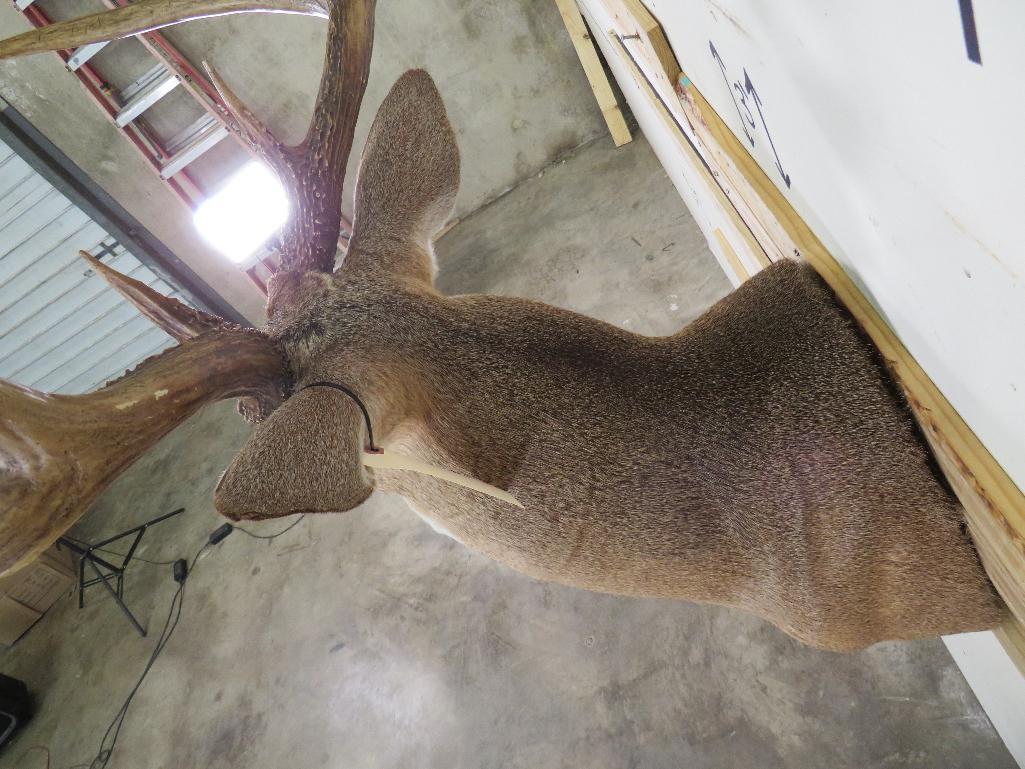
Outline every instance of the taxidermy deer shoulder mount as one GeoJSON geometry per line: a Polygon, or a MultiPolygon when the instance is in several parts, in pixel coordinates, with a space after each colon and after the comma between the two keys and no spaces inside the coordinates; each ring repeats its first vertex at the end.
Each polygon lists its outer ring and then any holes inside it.
{"type": "Polygon", "coordinates": [[[467,546],[534,577],[603,592],[709,602],[753,612],[809,645],[845,651],[886,639],[906,639],[992,627],[1004,613],[965,531],[961,508],[939,476],[915,424],[871,345],[813,270],[796,262],[775,263],[672,337],[646,338],[581,315],[527,300],[492,296],[442,296],[433,287],[432,239],[450,216],[459,181],[459,153],[441,98],[427,72],[407,71],[392,88],[377,114],[359,166],[352,242],[341,266],[335,269],[344,173],[371,60],[374,0],[140,0],[122,9],[27,33],[0,43],[0,57],[74,47],[200,17],[247,11],[288,12],[327,17],[329,26],[325,68],[308,136],[297,146],[285,146],[209,71],[241,134],[282,179],[293,205],[281,238],[280,269],[270,283],[267,328],[246,331],[160,296],[94,261],[96,270],[181,343],[92,394],[52,396],[0,381],[0,572],[20,568],[65,532],[118,473],[206,402],[240,396],[240,412],[257,426],[216,487],[215,507],[231,520],[351,510],[378,488],[403,495],[424,519],[467,546]]]}

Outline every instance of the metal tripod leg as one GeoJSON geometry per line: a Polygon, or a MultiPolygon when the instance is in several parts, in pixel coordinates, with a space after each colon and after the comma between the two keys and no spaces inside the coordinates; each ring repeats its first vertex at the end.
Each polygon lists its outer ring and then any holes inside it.
{"type": "Polygon", "coordinates": [[[95,544],[90,544],[67,537],[58,538],[59,544],[75,553],[79,560],[78,577],[78,596],[79,608],[84,608],[84,594],[87,587],[101,583],[129,621],[141,636],[146,637],[146,631],[130,611],[124,601],[124,578],[126,569],[147,529],[155,524],[185,512],[183,507],[168,513],[95,544]],[[120,565],[116,565],[98,554],[104,547],[129,537],[133,537],[127,553],[123,556],[120,565]],[[93,578],[87,580],[86,571],[86,562],[95,574],[93,578]]]}
{"type": "MultiPolygon", "coordinates": [[[[89,560],[89,564],[107,591],[130,622],[142,637],[148,635],[146,631],[136,619],[123,601],[121,596],[117,590],[111,586],[107,576],[102,573],[94,561],[89,560]]],[[[121,581],[121,575],[119,574],[118,580],[121,581]]]]}

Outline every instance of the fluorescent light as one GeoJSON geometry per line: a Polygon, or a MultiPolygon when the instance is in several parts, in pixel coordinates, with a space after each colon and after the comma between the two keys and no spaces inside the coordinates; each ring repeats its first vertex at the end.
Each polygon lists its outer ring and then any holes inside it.
{"type": "Polygon", "coordinates": [[[223,188],[203,202],[194,214],[195,226],[204,239],[234,262],[242,262],[264,244],[270,236],[284,224],[288,214],[288,199],[276,175],[265,165],[255,161],[248,164],[235,174],[223,188]]]}

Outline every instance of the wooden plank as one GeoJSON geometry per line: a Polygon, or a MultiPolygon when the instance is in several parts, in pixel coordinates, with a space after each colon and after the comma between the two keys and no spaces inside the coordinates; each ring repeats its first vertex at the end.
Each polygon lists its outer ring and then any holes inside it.
{"type": "MultiPolygon", "coordinates": [[[[736,234],[736,238],[727,238],[731,244],[741,242],[744,248],[738,253],[736,249],[732,249],[732,257],[736,258],[742,268],[738,270],[729,253],[719,249],[725,263],[734,274],[735,286],[772,261],[765,251],[765,242],[775,249],[775,245],[765,239],[756,238],[749,225],[740,215],[729,198],[732,188],[723,185],[719,179],[715,178],[716,170],[704,163],[688,133],[680,124],[669,103],[662,97],[631,56],[618,35],[614,31],[609,33],[612,50],[617,51],[641,92],[650,103],[665,130],[665,135],[670,138],[687,176],[695,190],[711,199],[722,214],[720,218],[723,224],[736,234]]],[[[719,238],[713,243],[709,237],[711,247],[715,252],[719,238]]],[[[778,253],[775,258],[781,258],[784,254],[778,253]]]]}
{"type": "Polygon", "coordinates": [[[995,630],[995,634],[998,639],[1021,674],[1025,678],[1025,628],[1019,623],[1011,620],[995,630]]]}
{"type": "Polygon", "coordinates": [[[713,108],[681,71],[678,77],[682,97],[668,91],[672,66],[667,68],[651,40],[665,39],[660,30],[653,30],[644,18],[635,18],[630,10],[631,0],[598,0],[617,23],[609,34],[636,75],[648,81],[647,96],[657,111],[672,117],[662,122],[689,144],[722,193],[712,197],[721,205],[730,207],[745,224],[771,260],[793,256],[808,261],[828,283],[877,346],[906,395],[911,408],[933,450],[942,469],[966,511],[966,519],[986,570],[1015,617],[996,634],[1019,665],[1025,653],[1025,497],[901,342],[874,307],[713,108]]]}
{"type": "Polygon", "coordinates": [[[575,0],[555,0],[568,32],[616,146],[621,146],[633,140],[622,112],[597,53],[596,48],[575,0]]]}
{"type": "Polygon", "coordinates": [[[722,251],[733,270],[741,282],[749,278],[750,274],[744,265],[741,261],[739,256],[728,239],[720,228],[715,228],[714,233],[722,251]]]}
{"type": "MultiPolygon", "coordinates": [[[[757,212],[761,199],[745,200],[743,192],[747,183],[736,184],[738,175],[722,163],[708,163],[702,153],[704,148],[698,141],[698,132],[691,116],[682,107],[674,86],[679,79],[689,82],[683,75],[658,22],[644,9],[645,18],[637,20],[628,11],[625,0],[600,0],[607,11],[622,26],[609,31],[608,35],[636,80],[648,91],[647,97],[672,136],[680,143],[682,151],[695,166],[697,173],[708,181],[708,189],[722,210],[734,223],[743,240],[751,244],[747,250],[760,269],[773,261],[793,255],[791,251],[780,251],[778,224],[772,214],[767,211],[757,212]],[[777,233],[767,232],[766,227],[776,227],[777,233]]],[[[747,269],[748,276],[758,269],[747,269]]],[[[634,6],[644,8],[635,1],[634,6]]]]}
{"type": "Polygon", "coordinates": [[[675,83],[680,71],[680,65],[658,21],[648,10],[640,0],[621,0],[622,12],[626,12],[623,20],[637,24],[637,33],[646,39],[658,60],[662,70],[666,73],[669,82],[675,83]]]}

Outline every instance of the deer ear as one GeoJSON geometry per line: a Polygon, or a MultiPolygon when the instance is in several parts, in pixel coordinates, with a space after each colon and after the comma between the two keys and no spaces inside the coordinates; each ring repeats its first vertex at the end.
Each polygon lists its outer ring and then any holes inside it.
{"type": "Polygon", "coordinates": [[[364,501],[372,491],[361,462],[363,433],[363,423],[354,405],[325,391],[305,390],[295,394],[258,425],[219,481],[215,494],[215,506],[221,514],[231,519],[261,519],[297,513],[347,511],[364,501]]]}
{"type": "Polygon", "coordinates": [[[449,219],[458,189],[460,172],[459,150],[442,99],[430,75],[422,70],[409,70],[397,81],[383,102],[375,118],[362,157],[355,194],[355,218],[350,252],[352,261],[360,261],[365,254],[386,268],[407,267],[391,261],[404,258],[398,251],[412,250],[421,254],[429,254],[431,239],[449,219]]]}

